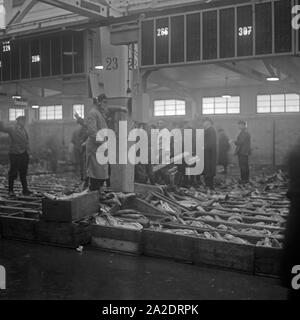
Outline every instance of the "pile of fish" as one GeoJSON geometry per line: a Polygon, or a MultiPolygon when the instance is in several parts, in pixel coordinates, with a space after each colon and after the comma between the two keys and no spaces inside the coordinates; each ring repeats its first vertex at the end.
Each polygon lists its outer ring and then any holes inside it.
{"type": "Polygon", "coordinates": [[[213,192],[206,192],[201,188],[168,188],[164,189],[164,195],[153,191],[143,198],[166,216],[161,220],[159,225],[155,224],[151,225],[152,230],[162,231],[177,234],[195,236],[206,239],[268,247],[281,248],[284,237],[284,230],[289,208],[289,202],[286,197],[286,179],[281,172],[263,178],[257,178],[256,182],[246,187],[241,186],[235,183],[230,184],[226,189],[223,185],[213,192]]]}
{"type": "Polygon", "coordinates": [[[136,197],[136,195],[132,193],[126,194],[119,192],[106,192],[101,195],[100,200],[100,207],[99,214],[94,217],[94,221],[91,222],[99,225],[106,226],[121,228],[137,230],[141,230],[150,226],[150,220],[145,216],[138,211],[131,209],[124,209],[124,206],[129,199],[136,197]]]}
{"type": "Polygon", "coordinates": [[[215,192],[208,192],[199,187],[184,188],[168,187],[163,188],[163,193],[150,191],[146,194],[128,194],[109,192],[104,193],[100,201],[100,210],[93,222],[99,225],[138,230],[145,228],[155,231],[163,232],[212,240],[249,245],[277,248],[281,248],[284,237],[284,230],[289,208],[289,202],[286,197],[286,179],[281,173],[264,178],[264,184],[258,177],[255,183],[246,187],[241,186],[233,182],[225,187],[220,185],[215,192]],[[126,209],[128,200],[137,197],[142,199],[157,210],[155,220],[150,212],[141,212],[134,209],[126,209]]]}

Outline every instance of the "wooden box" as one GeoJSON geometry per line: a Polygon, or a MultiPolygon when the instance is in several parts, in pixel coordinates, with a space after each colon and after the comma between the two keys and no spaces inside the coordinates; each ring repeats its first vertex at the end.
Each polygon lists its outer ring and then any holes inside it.
{"type": "Polygon", "coordinates": [[[280,272],[280,267],[282,255],[282,249],[273,248],[261,247],[255,247],[255,274],[260,275],[262,275],[279,276],[280,272]]]}
{"type": "Polygon", "coordinates": [[[75,223],[69,223],[53,222],[39,221],[36,225],[36,237],[37,241],[49,244],[53,244],[55,245],[76,248],[80,245],[85,245],[90,243],[91,235],[91,227],[85,224],[75,223]]]}
{"type": "Polygon", "coordinates": [[[75,220],[78,220],[98,212],[99,202],[99,194],[97,191],[88,193],[76,198],[68,200],[58,200],[42,199],[42,219],[47,221],[60,222],[71,222],[75,220]]]}
{"type": "Polygon", "coordinates": [[[170,258],[190,263],[194,262],[193,261],[193,257],[195,237],[180,235],[165,232],[161,232],[148,230],[143,230],[142,236],[143,248],[143,253],[148,256],[170,258]]]}
{"type": "Polygon", "coordinates": [[[142,231],[108,226],[104,226],[93,224],[91,227],[91,243],[92,247],[110,251],[134,254],[141,254],[141,239],[142,231]]]}
{"type": "Polygon", "coordinates": [[[197,238],[195,242],[194,260],[193,261],[197,264],[202,264],[215,266],[225,268],[252,273],[254,273],[254,265],[255,247],[248,245],[237,244],[228,242],[224,242],[215,240],[203,239],[197,238]]]}
{"type": "Polygon", "coordinates": [[[39,220],[27,218],[15,216],[0,216],[0,231],[1,235],[5,238],[18,239],[28,240],[32,240],[32,241],[36,239],[35,227],[39,220]]]}

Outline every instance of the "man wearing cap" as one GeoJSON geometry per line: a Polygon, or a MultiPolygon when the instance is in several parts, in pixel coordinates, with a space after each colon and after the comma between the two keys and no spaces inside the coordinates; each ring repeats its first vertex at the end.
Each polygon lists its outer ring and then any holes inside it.
{"type": "Polygon", "coordinates": [[[249,183],[249,156],[251,153],[251,139],[250,135],[247,130],[247,124],[245,121],[241,120],[238,123],[240,131],[236,143],[235,141],[236,149],[235,154],[238,156],[239,164],[241,175],[241,183],[244,184],[249,183]]]}
{"type": "Polygon", "coordinates": [[[23,195],[27,196],[33,194],[29,191],[27,183],[27,173],[29,161],[29,141],[27,132],[25,128],[26,118],[25,116],[20,116],[15,120],[17,121],[15,126],[7,126],[0,122],[0,131],[7,133],[10,137],[11,141],[10,146],[9,157],[10,161],[9,178],[9,196],[15,196],[14,191],[14,181],[19,174],[23,190],[23,195]]]}
{"type": "Polygon", "coordinates": [[[206,187],[212,190],[214,189],[214,178],[216,174],[217,156],[217,136],[215,128],[213,127],[213,123],[212,119],[208,118],[204,118],[203,120],[204,134],[204,175],[206,187]]]}
{"type": "Polygon", "coordinates": [[[89,188],[92,191],[100,190],[103,186],[105,181],[109,179],[109,169],[108,164],[99,164],[96,158],[96,154],[97,150],[101,143],[96,141],[96,137],[99,130],[104,129],[108,127],[105,119],[108,113],[107,104],[107,98],[105,94],[100,94],[94,101],[94,107],[90,111],[87,117],[86,122],[87,132],[88,138],[86,144],[86,155],[87,177],[89,178],[90,184],[89,188]]]}

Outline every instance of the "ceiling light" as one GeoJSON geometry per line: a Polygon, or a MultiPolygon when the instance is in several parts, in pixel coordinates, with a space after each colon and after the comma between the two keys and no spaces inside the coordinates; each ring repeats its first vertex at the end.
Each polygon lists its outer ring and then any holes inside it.
{"type": "Polygon", "coordinates": [[[104,68],[104,66],[102,65],[99,65],[95,66],[95,69],[99,70],[103,70],[104,68]]]}
{"type": "Polygon", "coordinates": [[[37,105],[32,105],[32,109],[39,109],[39,106],[37,105]]]}
{"type": "Polygon", "coordinates": [[[17,95],[13,95],[12,98],[13,99],[21,99],[22,97],[16,94],[17,95]]]}
{"type": "Polygon", "coordinates": [[[230,99],[231,97],[232,96],[228,94],[224,94],[223,96],[222,94],[222,98],[226,99],[230,99]]]}
{"type": "Polygon", "coordinates": [[[279,78],[279,77],[269,77],[268,76],[267,81],[273,82],[281,80],[279,78]]]}
{"type": "Polygon", "coordinates": [[[72,52],[74,51],[66,52],[68,51],[64,52],[63,51],[63,55],[68,56],[72,56],[77,55],[77,52],[72,52]]]}

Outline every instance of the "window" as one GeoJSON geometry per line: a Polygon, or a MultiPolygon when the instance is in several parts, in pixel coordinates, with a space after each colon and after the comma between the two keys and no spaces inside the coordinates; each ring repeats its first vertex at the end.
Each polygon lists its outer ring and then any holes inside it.
{"type": "Polygon", "coordinates": [[[62,110],[62,105],[56,105],[52,106],[41,106],[39,109],[39,120],[61,120],[63,119],[62,110]]]}
{"type": "Polygon", "coordinates": [[[24,116],[25,114],[25,110],[20,108],[10,108],[9,111],[9,121],[16,121],[16,117],[17,118],[20,116],[24,116]]]}
{"type": "Polygon", "coordinates": [[[217,97],[203,98],[202,103],[202,113],[206,115],[213,114],[239,114],[240,112],[240,98],[239,96],[235,96],[230,98],[217,97]]]}
{"type": "Polygon", "coordinates": [[[295,112],[299,112],[300,110],[300,102],[299,95],[297,94],[275,94],[271,95],[258,95],[257,98],[257,112],[260,113],[274,113],[295,112]]]}
{"type": "Polygon", "coordinates": [[[157,100],[155,101],[154,102],[154,116],[158,117],[163,116],[182,116],[186,115],[186,102],[183,100],[157,100]]]}
{"type": "MultiPolygon", "coordinates": [[[[84,105],[82,104],[77,104],[73,105],[73,117],[76,111],[77,114],[78,113],[81,118],[84,118],[84,105]]],[[[74,118],[75,120],[75,117],[74,118]]]]}

